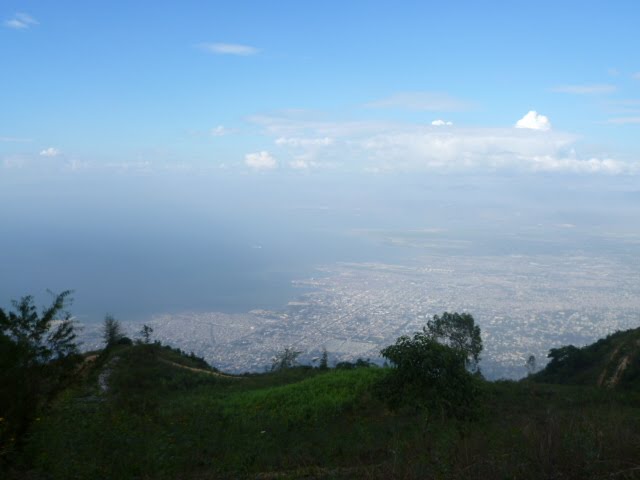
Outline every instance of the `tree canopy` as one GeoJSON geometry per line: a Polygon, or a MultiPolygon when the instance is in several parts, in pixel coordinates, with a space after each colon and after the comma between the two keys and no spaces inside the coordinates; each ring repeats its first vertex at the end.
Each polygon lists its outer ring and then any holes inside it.
{"type": "Polygon", "coordinates": [[[435,340],[458,350],[464,354],[466,367],[473,371],[477,371],[480,358],[480,354],[483,348],[480,328],[475,323],[473,316],[470,313],[444,312],[442,316],[434,315],[432,319],[428,321],[426,326],[423,331],[426,335],[435,340]]]}
{"type": "Polygon", "coordinates": [[[71,291],[65,291],[55,296],[53,303],[38,313],[31,296],[22,297],[20,301],[12,301],[12,310],[6,311],[0,307],[0,388],[0,415],[3,419],[3,428],[0,428],[0,444],[9,445],[6,449],[0,450],[0,463],[2,463],[2,453],[7,451],[24,433],[31,420],[42,406],[60,387],[73,370],[75,363],[79,358],[77,352],[76,335],[71,315],[66,309],[71,291]]]}
{"type": "Polygon", "coordinates": [[[392,363],[393,370],[383,388],[384,396],[391,407],[409,404],[439,410],[447,414],[464,417],[470,413],[475,393],[474,379],[465,367],[466,354],[463,350],[440,343],[425,330],[415,333],[413,337],[405,336],[398,338],[395,344],[387,347],[381,351],[381,355],[392,363]]]}

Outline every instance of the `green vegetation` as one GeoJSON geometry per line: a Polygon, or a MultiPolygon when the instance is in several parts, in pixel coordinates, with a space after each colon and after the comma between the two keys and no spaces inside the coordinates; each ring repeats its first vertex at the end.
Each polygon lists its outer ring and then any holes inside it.
{"type": "Polygon", "coordinates": [[[427,324],[423,331],[425,335],[440,343],[442,343],[455,349],[462,353],[465,358],[466,366],[473,371],[477,371],[480,358],[480,354],[483,349],[480,328],[475,323],[473,316],[469,313],[445,312],[441,316],[435,315],[427,324]]]}
{"type": "Polygon", "coordinates": [[[395,344],[382,350],[381,354],[395,366],[381,386],[381,395],[392,409],[404,405],[410,405],[423,408],[430,412],[459,417],[472,416],[477,387],[476,381],[465,368],[467,357],[466,352],[461,348],[441,344],[425,330],[418,332],[412,337],[403,336],[398,339],[395,344]]]}
{"type": "Polygon", "coordinates": [[[272,362],[271,371],[277,371],[292,368],[299,364],[297,359],[302,352],[296,351],[290,347],[286,347],[283,351],[279,353],[273,358],[272,362]]]}
{"type": "Polygon", "coordinates": [[[590,345],[580,348],[570,345],[550,350],[549,355],[550,361],[545,369],[530,377],[533,381],[551,383],[589,385],[601,387],[640,390],[640,328],[614,333],[590,345]]]}
{"type": "MultiPolygon", "coordinates": [[[[81,366],[74,369],[74,381],[65,383],[45,408],[38,409],[21,452],[15,452],[3,478],[60,479],[146,479],[261,478],[265,479],[328,478],[346,479],[429,478],[456,479],[499,478],[529,479],[640,478],[640,391],[631,388],[615,389],[586,385],[558,385],[538,383],[542,375],[555,374],[554,366],[521,382],[489,382],[470,371],[468,342],[456,343],[435,335],[427,328],[411,337],[402,337],[381,352],[393,366],[381,368],[363,360],[332,369],[322,362],[322,368],[295,365],[296,351],[287,348],[278,358],[293,361],[264,374],[226,375],[208,366],[204,360],[155,342],[140,341],[133,345],[118,343],[96,354],[87,354],[81,366]]],[[[604,340],[613,348],[633,345],[618,334],[604,340]]],[[[450,335],[461,333],[446,326],[450,335]]]]}
{"type": "Polygon", "coordinates": [[[69,301],[70,290],[55,296],[53,303],[39,314],[31,296],[25,296],[19,301],[12,302],[13,310],[7,311],[0,309],[0,468],[20,444],[29,426],[45,405],[49,401],[67,384],[79,359],[75,340],[76,336],[70,314],[65,309],[69,301]]]}

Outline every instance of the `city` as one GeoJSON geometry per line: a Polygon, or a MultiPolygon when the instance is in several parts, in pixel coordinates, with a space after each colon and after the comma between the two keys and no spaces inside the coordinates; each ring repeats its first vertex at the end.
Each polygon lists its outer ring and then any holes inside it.
{"type": "MultiPolygon", "coordinates": [[[[427,256],[416,259],[410,266],[378,263],[346,263],[318,268],[316,277],[294,281],[302,293],[280,311],[253,310],[244,314],[228,314],[216,312],[189,312],[155,315],[146,323],[154,328],[154,339],[201,356],[216,367],[228,372],[263,371],[269,367],[274,356],[287,346],[301,352],[300,362],[312,365],[326,348],[331,362],[352,361],[361,358],[380,363],[379,350],[394,342],[397,337],[421,330],[431,316],[447,311],[470,312],[481,327],[484,346],[481,369],[488,378],[518,378],[526,375],[525,360],[533,354],[539,366],[545,365],[548,349],[568,344],[584,345],[615,331],[640,326],[640,287],[638,262],[633,257],[619,256],[597,257],[544,255],[514,256],[427,256]]],[[[87,346],[99,344],[99,326],[94,325],[84,332],[87,346]]],[[[123,323],[130,332],[137,332],[143,325],[123,323]]]]}

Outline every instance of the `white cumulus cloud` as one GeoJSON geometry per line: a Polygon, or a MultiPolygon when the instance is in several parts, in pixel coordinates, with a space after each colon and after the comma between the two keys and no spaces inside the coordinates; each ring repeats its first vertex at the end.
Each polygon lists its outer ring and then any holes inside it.
{"type": "Polygon", "coordinates": [[[27,29],[40,23],[38,21],[28,14],[24,13],[16,13],[13,17],[9,19],[4,22],[4,26],[9,28],[21,30],[27,29]]]}
{"type": "Polygon", "coordinates": [[[48,157],[54,157],[59,156],[61,152],[57,148],[51,147],[50,147],[40,151],[39,155],[41,156],[48,157]]]}
{"type": "Polygon", "coordinates": [[[535,111],[531,110],[526,115],[516,122],[516,128],[531,129],[536,130],[547,131],[551,129],[551,124],[549,120],[546,116],[539,114],[535,111]]]}
{"type": "Polygon", "coordinates": [[[258,170],[266,170],[273,169],[277,167],[277,161],[269,152],[265,151],[261,151],[259,152],[249,153],[245,155],[245,164],[251,168],[258,170]]]}
{"type": "Polygon", "coordinates": [[[201,43],[198,47],[208,52],[221,55],[225,55],[248,56],[257,54],[259,52],[258,48],[252,46],[240,44],[224,43],[201,43]]]}
{"type": "Polygon", "coordinates": [[[446,121],[439,119],[432,121],[431,124],[433,126],[451,126],[454,124],[450,121],[446,121]]]}

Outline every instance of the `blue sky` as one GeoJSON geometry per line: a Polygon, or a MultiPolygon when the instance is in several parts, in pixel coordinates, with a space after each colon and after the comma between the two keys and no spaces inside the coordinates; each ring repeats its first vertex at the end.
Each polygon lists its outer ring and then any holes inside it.
{"type": "Polygon", "coordinates": [[[638,58],[640,5],[637,1],[491,2],[293,2],[122,2],[20,1],[4,0],[0,6],[0,56],[3,65],[0,80],[0,176],[19,170],[57,172],[72,175],[98,171],[142,172],[171,170],[276,174],[290,171],[349,173],[499,171],[632,175],[640,173],[638,134],[640,127],[640,62],[638,58]]]}

